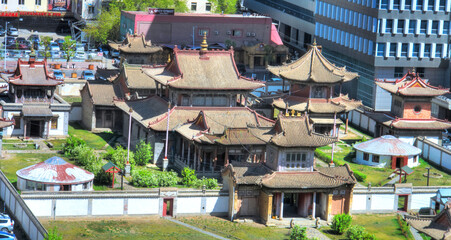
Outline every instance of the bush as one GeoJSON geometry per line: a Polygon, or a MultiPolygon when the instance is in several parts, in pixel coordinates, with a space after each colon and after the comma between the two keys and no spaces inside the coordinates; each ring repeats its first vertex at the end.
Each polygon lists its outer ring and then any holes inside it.
{"type": "Polygon", "coordinates": [[[321,160],[327,163],[330,163],[331,161],[331,155],[329,154],[327,154],[323,152],[319,149],[316,149],[314,152],[315,157],[316,157],[321,160]]]}
{"type": "Polygon", "coordinates": [[[64,238],[59,234],[57,229],[56,226],[51,230],[49,231],[47,235],[44,239],[47,240],[61,240],[64,238]]]}
{"type": "Polygon", "coordinates": [[[196,187],[198,188],[202,188],[205,184],[206,189],[214,189],[218,187],[218,184],[217,179],[211,178],[207,178],[203,177],[202,179],[198,179],[196,182],[196,187]]]}
{"type": "Polygon", "coordinates": [[[142,139],[138,144],[134,154],[134,158],[136,162],[137,165],[141,165],[141,166],[145,165],[150,162],[153,156],[152,148],[150,144],[146,144],[142,139]]]}
{"type": "MultiPolygon", "coordinates": [[[[121,146],[117,146],[116,149],[109,150],[108,152],[103,155],[103,158],[108,161],[110,161],[115,164],[115,165],[121,169],[124,169],[125,164],[127,160],[127,149],[125,149],[121,146]]],[[[131,164],[131,170],[135,164],[134,157],[134,155],[132,151],[130,151],[129,160],[130,166],[131,164]]]]}
{"type": "Polygon", "coordinates": [[[79,145],[72,150],[72,153],[73,157],[78,164],[82,166],[86,166],[93,162],[95,162],[97,161],[97,157],[93,150],[94,149],[92,149],[85,145],[79,145]]]}
{"type": "Polygon", "coordinates": [[[356,170],[353,171],[355,178],[358,180],[356,181],[363,182],[365,181],[367,177],[366,174],[360,172],[356,170]]]}
{"type": "Polygon", "coordinates": [[[191,187],[195,186],[198,180],[194,169],[191,169],[187,167],[186,167],[181,171],[182,179],[181,183],[186,186],[191,187]]]}
{"type": "Polygon", "coordinates": [[[356,225],[350,226],[346,233],[347,238],[348,238],[351,240],[374,240],[376,239],[374,235],[367,232],[364,227],[356,225]]]}
{"type": "Polygon", "coordinates": [[[350,215],[346,214],[336,214],[333,219],[331,228],[337,233],[339,234],[343,234],[350,226],[352,221],[352,217],[350,215]]]}
{"type": "Polygon", "coordinates": [[[402,234],[408,239],[409,239],[410,231],[408,223],[398,214],[397,216],[397,220],[401,230],[402,234]]]}
{"type": "Polygon", "coordinates": [[[290,234],[290,240],[306,240],[308,239],[306,231],[306,227],[302,227],[302,228],[298,225],[296,225],[291,229],[290,234]]]}
{"type": "Polygon", "coordinates": [[[68,136],[70,137],[66,138],[66,142],[63,145],[62,152],[63,150],[64,155],[70,158],[71,158],[75,157],[73,152],[75,148],[82,145],[86,145],[86,142],[83,140],[73,136],[68,136]]]}
{"type": "Polygon", "coordinates": [[[136,170],[132,171],[132,179],[133,177],[132,183],[134,186],[143,187],[162,187],[175,186],[178,182],[178,178],[177,173],[173,172],[174,171],[164,172],[155,171],[151,170],[141,169],[140,170],[136,170]]]}

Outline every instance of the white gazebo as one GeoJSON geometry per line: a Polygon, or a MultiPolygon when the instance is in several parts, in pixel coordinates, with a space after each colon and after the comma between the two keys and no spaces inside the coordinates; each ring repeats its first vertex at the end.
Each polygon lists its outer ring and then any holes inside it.
{"type": "Polygon", "coordinates": [[[418,155],[421,153],[421,149],[404,142],[391,135],[386,135],[371,140],[354,145],[356,152],[356,163],[378,167],[389,167],[393,169],[400,168],[407,165],[410,168],[415,167],[419,165],[418,155]]]}

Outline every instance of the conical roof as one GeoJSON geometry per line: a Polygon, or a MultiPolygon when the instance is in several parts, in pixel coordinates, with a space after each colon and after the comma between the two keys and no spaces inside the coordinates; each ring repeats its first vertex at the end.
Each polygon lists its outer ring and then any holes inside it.
{"type": "Polygon", "coordinates": [[[279,66],[268,66],[268,70],[272,73],[278,76],[291,81],[301,83],[333,84],[351,81],[359,77],[357,73],[347,71],[345,67],[338,67],[328,61],[321,53],[320,47],[315,43],[310,47],[309,51],[296,61],[287,65],[279,66]]]}
{"type": "Polygon", "coordinates": [[[363,152],[368,153],[380,155],[391,156],[404,156],[417,155],[421,153],[421,149],[404,142],[393,136],[389,135],[384,135],[384,136],[354,145],[354,148],[363,152]]]}
{"type": "Polygon", "coordinates": [[[60,157],[54,156],[44,161],[17,171],[16,174],[20,178],[32,181],[37,182],[48,184],[74,184],[88,182],[93,180],[94,174],[67,162],[60,157]]]}

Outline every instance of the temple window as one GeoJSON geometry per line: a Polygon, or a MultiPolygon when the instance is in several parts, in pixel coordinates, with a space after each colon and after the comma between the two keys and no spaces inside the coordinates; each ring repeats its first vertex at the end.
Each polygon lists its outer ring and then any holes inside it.
{"type": "Polygon", "coordinates": [[[414,110],[415,114],[419,114],[421,111],[421,106],[417,105],[414,107],[414,110]]]}
{"type": "Polygon", "coordinates": [[[321,86],[313,86],[312,89],[311,94],[311,98],[326,98],[327,96],[327,87],[321,86]]]}

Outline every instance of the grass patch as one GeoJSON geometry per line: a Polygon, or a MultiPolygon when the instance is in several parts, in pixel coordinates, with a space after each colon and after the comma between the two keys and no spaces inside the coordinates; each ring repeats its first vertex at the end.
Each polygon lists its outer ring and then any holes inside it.
{"type": "Polygon", "coordinates": [[[8,179],[14,184],[17,180],[16,172],[21,169],[32,165],[46,160],[51,157],[55,156],[55,154],[47,154],[25,153],[18,153],[16,154],[8,154],[5,158],[0,160],[0,168],[8,179]]]}
{"type": "Polygon", "coordinates": [[[83,139],[89,147],[93,148],[98,150],[103,148],[115,135],[113,132],[109,132],[93,133],[89,131],[82,128],[79,124],[75,123],[70,123],[69,128],[69,134],[81,139],[83,139]]]}
{"type": "Polygon", "coordinates": [[[82,100],[81,96],[66,96],[61,98],[65,99],[64,100],[70,104],[72,104],[70,103],[80,102],[81,104],[82,100]]]}
{"type": "Polygon", "coordinates": [[[54,150],[62,150],[63,146],[63,144],[67,141],[64,139],[55,139],[53,140],[47,140],[46,143],[50,143],[53,144],[53,148],[50,149],[54,150]]]}
{"type": "Polygon", "coordinates": [[[34,150],[36,149],[34,144],[26,144],[25,147],[20,147],[16,146],[16,143],[12,144],[3,144],[2,146],[3,150],[34,150]]]}
{"type": "Polygon", "coordinates": [[[22,143],[27,142],[19,139],[3,139],[3,141],[1,141],[5,144],[12,143],[22,143]]]}
{"type": "Polygon", "coordinates": [[[52,229],[56,226],[58,231],[63,237],[64,240],[81,239],[92,239],[101,240],[124,239],[143,240],[154,239],[194,239],[205,240],[212,238],[209,236],[164,219],[144,218],[137,218],[139,217],[116,220],[93,220],[85,221],[78,219],[63,221],[54,221],[46,219],[41,219],[41,222],[46,229],[52,229]]]}
{"type": "MultiPolygon", "coordinates": [[[[405,237],[403,236],[396,218],[396,215],[392,214],[374,214],[370,215],[362,214],[360,215],[353,215],[353,223],[365,227],[368,232],[375,235],[378,240],[392,240],[400,239],[405,240],[405,237]]],[[[335,235],[332,230],[329,226],[325,226],[319,230],[332,240],[341,240],[347,239],[345,234],[341,235],[335,235]]]]}
{"type": "Polygon", "coordinates": [[[225,219],[217,217],[203,216],[201,217],[185,217],[179,218],[179,220],[186,223],[197,227],[216,234],[230,239],[271,239],[275,240],[280,239],[287,239],[289,235],[289,229],[279,228],[267,227],[261,224],[253,223],[235,223],[225,219]]]}
{"type": "MultiPolygon", "coordinates": [[[[352,160],[355,156],[355,152],[352,146],[348,146],[343,144],[338,144],[335,148],[334,157],[334,163],[338,165],[342,165],[348,163],[353,171],[357,170],[362,173],[364,173],[367,177],[365,181],[360,183],[367,186],[371,182],[373,186],[382,186],[389,181],[388,177],[394,170],[388,167],[384,168],[380,168],[364,165],[353,163],[352,160]]],[[[411,183],[415,186],[427,186],[427,178],[422,175],[427,172],[427,167],[431,167],[431,173],[435,172],[443,175],[445,177],[439,178],[430,178],[430,186],[447,186],[451,185],[451,178],[449,178],[447,173],[439,169],[420,158],[420,165],[412,169],[415,171],[411,175],[407,176],[407,183],[411,183]]],[[[329,156],[331,155],[331,146],[323,146],[325,147],[318,148],[318,150],[329,156]]]]}

